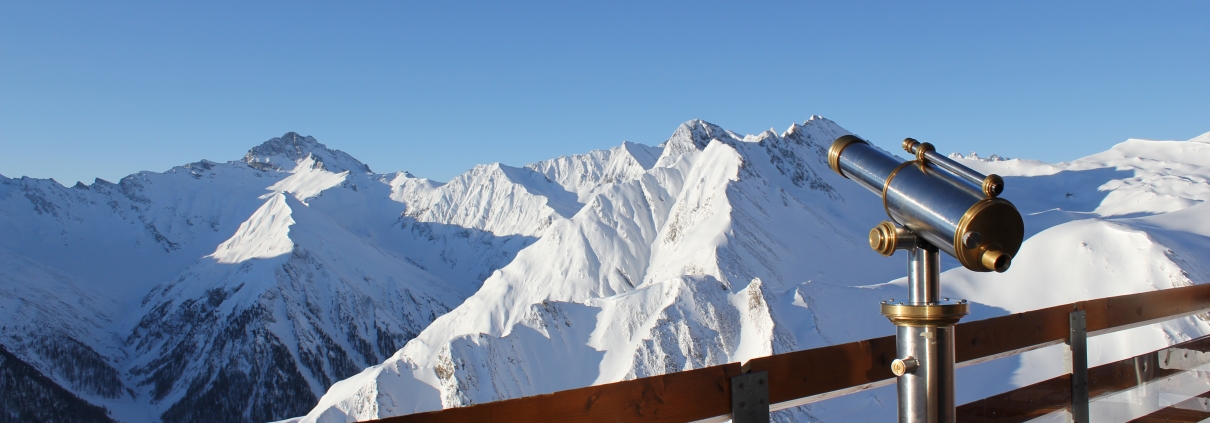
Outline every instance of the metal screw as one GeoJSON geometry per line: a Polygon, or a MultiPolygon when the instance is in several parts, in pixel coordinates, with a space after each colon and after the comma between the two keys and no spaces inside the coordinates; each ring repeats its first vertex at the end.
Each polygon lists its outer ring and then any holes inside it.
{"type": "Polygon", "coordinates": [[[896,376],[902,376],[905,374],[914,372],[918,368],[919,364],[917,360],[912,357],[905,357],[907,358],[893,360],[891,364],[891,371],[896,376]]]}

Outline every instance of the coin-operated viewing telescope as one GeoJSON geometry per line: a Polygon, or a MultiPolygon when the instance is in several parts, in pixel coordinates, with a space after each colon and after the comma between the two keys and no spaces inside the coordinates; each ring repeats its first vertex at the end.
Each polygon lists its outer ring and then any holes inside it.
{"type": "Polygon", "coordinates": [[[954,326],[968,311],[968,302],[940,299],[940,250],[954,257],[966,268],[978,272],[1005,272],[1010,266],[1024,238],[1024,223],[1012,202],[997,197],[1004,189],[1003,179],[996,175],[984,175],[935,152],[932,145],[909,138],[903,142],[903,149],[914,156],[914,160],[903,161],[853,135],[846,135],[836,139],[829,151],[828,162],[834,171],[879,195],[890,221],[884,221],[870,231],[870,246],[882,255],[890,256],[898,249],[908,250],[908,298],[906,302],[884,301],[880,311],[897,326],[897,358],[892,363],[892,372],[897,376],[899,423],[954,422],[954,326]]]}

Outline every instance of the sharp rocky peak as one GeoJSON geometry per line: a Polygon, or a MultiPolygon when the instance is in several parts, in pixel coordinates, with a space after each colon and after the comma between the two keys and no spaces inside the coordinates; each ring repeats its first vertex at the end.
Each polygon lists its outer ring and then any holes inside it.
{"type": "Polygon", "coordinates": [[[356,173],[371,173],[370,168],[350,155],[340,150],[332,150],[311,136],[304,136],[294,132],[288,132],[280,137],[273,138],[249,150],[242,161],[252,167],[263,170],[275,170],[288,171],[293,169],[301,161],[310,155],[320,165],[326,170],[333,172],[339,172],[348,171],[356,173]]]}
{"type": "Polygon", "coordinates": [[[735,139],[739,139],[735,134],[716,125],[699,119],[694,119],[681,124],[673,134],[661,147],[672,147],[679,144],[685,147],[692,146],[696,149],[700,150],[706,147],[712,139],[725,139],[730,138],[735,139]]]}

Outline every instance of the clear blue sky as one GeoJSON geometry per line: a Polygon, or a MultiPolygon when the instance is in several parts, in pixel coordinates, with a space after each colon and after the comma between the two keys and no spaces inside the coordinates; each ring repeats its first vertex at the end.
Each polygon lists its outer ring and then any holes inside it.
{"type": "Polygon", "coordinates": [[[444,181],[481,162],[515,165],[617,145],[626,140],[657,145],[683,121],[698,117],[740,133],[782,130],[817,113],[890,149],[907,135],[938,145],[938,149],[1062,161],[1101,151],[1129,137],[1186,140],[1210,129],[1210,1],[1070,2],[494,2],[219,2],[77,2],[0,0],[0,175],[53,178],[67,185],[99,177],[112,181],[139,170],[160,171],[199,159],[238,160],[252,146],[291,130],[314,136],[331,147],[347,151],[379,172],[404,171],[444,181]]]}

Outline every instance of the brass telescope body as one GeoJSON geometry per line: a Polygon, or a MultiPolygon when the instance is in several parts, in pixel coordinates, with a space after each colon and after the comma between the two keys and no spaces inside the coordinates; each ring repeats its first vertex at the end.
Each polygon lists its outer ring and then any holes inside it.
{"type": "Polygon", "coordinates": [[[997,197],[1004,189],[1004,180],[996,175],[983,175],[936,153],[932,145],[908,138],[903,143],[904,150],[913,155],[914,160],[903,161],[851,134],[836,139],[829,151],[828,162],[834,171],[879,195],[889,218],[870,231],[870,246],[884,256],[892,256],[896,250],[908,250],[908,298],[906,302],[883,301],[880,312],[896,326],[897,357],[891,364],[892,373],[897,377],[899,423],[951,423],[955,421],[954,368],[955,364],[954,327],[968,312],[968,302],[940,299],[940,251],[953,255],[967,270],[1004,272],[1008,269],[1023,240],[1024,226],[1022,218],[1011,202],[997,197]]]}

